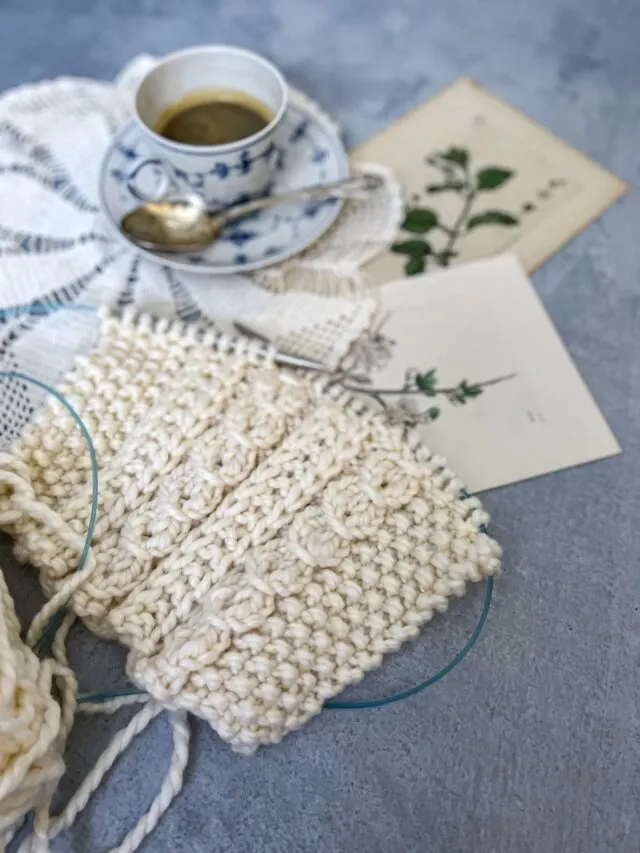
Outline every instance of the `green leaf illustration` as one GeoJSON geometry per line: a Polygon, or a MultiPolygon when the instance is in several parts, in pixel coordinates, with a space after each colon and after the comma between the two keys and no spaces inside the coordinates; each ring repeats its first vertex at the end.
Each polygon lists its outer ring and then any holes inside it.
{"type": "Polygon", "coordinates": [[[432,421],[437,419],[440,415],[440,409],[437,407],[432,407],[428,409],[427,413],[429,417],[432,421]]]}
{"type": "Polygon", "coordinates": [[[408,255],[414,257],[422,257],[432,253],[431,245],[425,240],[416,239],[395,243],[391,247],[391,251],[401,254],[408,255]]]}
{"type": "Polygon", "coordinates": [[[467,150],[463,148],[458,148],[453,146],[441,154],[442,159],[455,163],[465,168],[468,164],[469,154],[467,150]]]}
{"type": "Polygon", "coordinates": [[[469,385],[466,379],[460,381],[457,387],[448,393],[448,398],[451,403],[454,404],[466,405],[467,401],[475,398],[479,396],[484,392],[480,385],[469,385]]]}
{"type": "Polygon", "coordinates": [[[438,220],[437,214],[432,210],[424,208],[412,208],[407,211],[402,227],[404,229],[416,233],[424,234],[436,227],[438,220]]]}
{"type": "Polygon", "coordinates": [[[470,385],[465,387],[465,393],[466,397],[471,399],[475,398],[479,396],[483,393],[483,389],[477,385],[470,385]]]}
{"type": "Polygon", "coordinates": [[[466,400],[463,392],[458,390],[451,392],[448,396],[448,398],[451,403],[455,405],[457,404],[464,405],[466,404],[466,400]]]}
{"type": "Polygon", "coordinates": [[[492,224],[506,226],[515,226],[519,224],[519,220],[508,212],[497,210],[488,210],[471,217],[467,224],[467,230],[471,230],[481,225],[492,224]]]}
{"type": "Polygon", "coordinates": [[[421,256],[413,256],[405,263],[404,268],[405,274],[408,276],[416,275],[425,271],[425,259],[421,256]]]}
{"type": "Polygon", "coordinates": [[[436,392],[436,387],[435,387],[437,379],[436,373],[436,369],[432,369],[425,373],[418,373],[415,377],[415,384],[418,389],[427,396],[435,396],[436,392]]]}
{"type": "Polygon", "coordinates": [[[426,188],[426,193],[433,194],[449,191],[454,191],[458,192],[464,189],[466,185],[464,182],[447,182],[449,183],[434,185],[428,185],[426,188]]]}
{"type": "Polygon", "coordinates": [[[498,167],[488,167],[479,171],[476,176],[476,185],[478,190],[493,190],[503,185],[512,177],[513,173],[511,170],[505,169],[498,167]]]}
{"type": "Polygon", "coordinates": [[[434,254],[434,257],[441,266],[447,267],[452,259],[458,257],[458,253],[452,250],[442,250],[440,253],[434,254]]]}

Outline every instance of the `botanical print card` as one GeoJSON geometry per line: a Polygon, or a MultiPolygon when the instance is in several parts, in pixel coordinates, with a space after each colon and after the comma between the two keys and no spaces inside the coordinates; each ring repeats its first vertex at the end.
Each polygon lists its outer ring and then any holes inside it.
{"type": "Polygon", "coordinates": [[[406,189],[407,213],[402,232],[390,252],[383,253],[366,268],[375,281],[383,282],[509,251],[516,254],[527,271],[535,269],[625,192],[626,184],[554,135],[468,79],[461,79],[393,124],[352,153],[352,160],[381,162],[392,168],[406,189]]]}
{"type": "Polygon", "coordinates": [[[404,278],[379,288],[380,306],[376,323],[353,345],[348,367],[368,375],[370,382],[361,388],[374,405],[384,406],[395,421],[418,429],[426,446],[445,457],[472,492],[481,491],[616,454],[621,451],[617,442],[562,343],[527,276],[514,255],[506,255],[408,279],[404,278]]]}

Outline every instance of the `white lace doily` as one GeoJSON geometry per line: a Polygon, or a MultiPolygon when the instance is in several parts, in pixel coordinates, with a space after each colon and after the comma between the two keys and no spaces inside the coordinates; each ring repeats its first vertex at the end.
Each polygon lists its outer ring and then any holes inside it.
{"type": "MultiPolygon", "coordinates": [[[[131,95],[139,78],[155,60],[142,55],[128,65],[113,84],[77,78],[65,78],[10,90],[0,100],[0,309],[38,301],[48,305],[107,303],[122,306],[133,304],[154,315],[176,315],[186,321],[208,317],[224,328],[239,318],[273,340],[281,348],[337,365],[354,339],[367,327],[376,305],[360,275],[360,266],[392,241],[402,215],[400,187],[383,168],[371,166],[386,177],[385,186],[368,202],[347,201],[335,226],[308,251],[286,263],[251,276],[203,276],[178,273],[146,261],[114,241],[100,214],[97,201],[100,161],[111,136],[130,116],[131,95]]],[[[20,371],[52,385],[72,366],[75,354],[88,350],[96,336],[97,320],[90,312],[77,313],[64,310],[45,317],[5,317],[0,320],[0,369],[20,371]]],[[[0,442],[17,436],[42,395],[31,386],[0,380],[3,405],[0,410],[0,442]]]]}

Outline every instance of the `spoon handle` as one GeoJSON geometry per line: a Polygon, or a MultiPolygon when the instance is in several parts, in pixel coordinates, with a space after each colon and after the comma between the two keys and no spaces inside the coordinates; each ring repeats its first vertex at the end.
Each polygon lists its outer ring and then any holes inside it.
{"type": "Polygon", "coordinates": [[[374,174],[365,174],[334,182],[305,188],[282,194],[260,198],[234,206],[228,210],[220,213],[212,214],[221,227],[232,221],[262,209],[276,205],[295,203],[318,202],[330,199],[354,196],[374,190],[380,187],[383,182],[382,178],[374,174]]]}

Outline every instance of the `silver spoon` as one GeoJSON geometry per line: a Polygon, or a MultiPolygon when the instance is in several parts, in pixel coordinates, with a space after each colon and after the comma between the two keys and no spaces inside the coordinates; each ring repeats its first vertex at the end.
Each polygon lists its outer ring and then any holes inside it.
{"type": "Polygon", "coordinates": [[[268,196],[237,205],[217,213],[208,213],[200,197],[194,195],[183,198],[171,198],[161,201],[148,203],[127,214],[121,221],[121,228],[139,247],[155,251],[178,253],[193,253],[201,251],[209,247],[229,223],[256,211],[275,205],[310,202],[359,195],[379,188],[384,181],[378,176],[371,173],[331,183],[310,187],[275,196],[268,196]]]}

